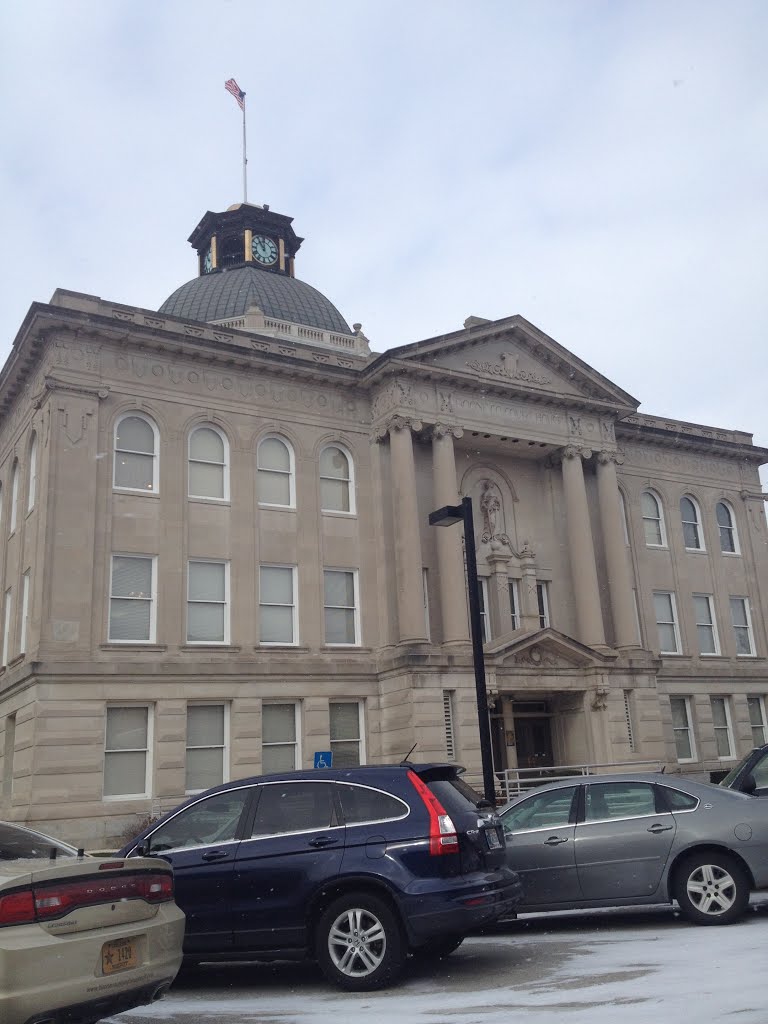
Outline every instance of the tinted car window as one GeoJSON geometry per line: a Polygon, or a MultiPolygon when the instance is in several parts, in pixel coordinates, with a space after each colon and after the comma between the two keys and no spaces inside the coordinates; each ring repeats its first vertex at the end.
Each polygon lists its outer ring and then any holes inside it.
{"type": "Polygon", "coordinates": [[[569,787],[535,795],[514,806],[501,815],[505,833],[539,828],[564,826],[568,824],[573,800],[577,787],[569,787]]]}
{"type": "Polygon", "coordinates": [[[585,809],[585,821],[601,820],[656,814],[654,789],[650,784],[633,782],[615,782],[587,786],[585,809]]]}
{"type": "Polygon", "coordinates": [[[75,852],[70,848],[48,837],[11,826],[0,824],[0,860],[11,860],[32,858],[36,859],[49,858],[53,848],[57,851],[57,856],[74,856],[75,852]]]}
{"type": "Polygon", "coordinates": [[[378,790],[352,785],[339,785],[338,789],[345,823],[351,824],[400,818],[409,813],[409,808],[405,803],[394,797],[378,790]]]}
{"type": "Polygon", "coordinates": [[[458,778],[442,779],[431,779],[427,777],[425,781],[429,789],[438,799],[448,813],[471,810],[476,810],[478,802],[482,799],[469,785],[458,778]]]}
{"type": "Polygon", "coordinates": [[[149,850],[153,852],[229,841],[235,839],[242,812],[251,790],[245,788],[217,794],[188,807],[158,828],[149,838],[149,850]]]}
{"type": "Polygon", "coordinates": [[[331,783],[297,782],[266,784],[262,785],[252,832],[253,837],[329,828],[335,821],[331,783]]]}
{"type": "Polygon", "coordinates": [[[687,810],[695,808],[698,804],[698,799],[688,794],[665,786],[661,787],[664,796],[671,810],[687,810]]]}

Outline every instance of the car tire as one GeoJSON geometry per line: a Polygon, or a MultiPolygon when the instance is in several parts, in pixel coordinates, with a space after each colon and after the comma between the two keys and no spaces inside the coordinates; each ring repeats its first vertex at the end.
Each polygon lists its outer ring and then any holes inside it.
{"type": "Polygon", "coordinates": [[[317,961],[326,978],[341,988],[351,991],[369,991],[389,985],[401,972],[406,958],[406,947],[397,915],[384,900],[370,893],[352,892],[336,899],[325,910],[319,920],[315,935],[315,953],[317,961]]]}
{"type": "Polygon", "coordinates": [[[733,923],[744,915],[749,901],[750,891],[749,882],[744,870],[737,861],[726,853],[713,852],[696,854],[684,859],[676,870],[672,894],[677,901],[682,915],[694,923],[706,925],[723,925],[733,923]]]}
{"type": "Polygon", "coordinates": [[[464,936],[441,936],[443,937],[434,938],[419,946],[411,949],[411,953],[414,957],[425,960],[434,959],[439,959],[448,956],[458,948],[464,940],[464,936]]]}

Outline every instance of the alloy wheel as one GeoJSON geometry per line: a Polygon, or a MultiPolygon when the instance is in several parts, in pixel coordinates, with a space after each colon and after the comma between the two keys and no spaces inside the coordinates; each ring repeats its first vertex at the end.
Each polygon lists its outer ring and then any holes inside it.
{"type": "Polygon", "coordinates": [[[729,872],[720,865],[705,863],[695,868],[688,877],[686,887],[688,896],[693,906],[703,914],[717,916],[727,912],[734,904],[737,894],[737,884],[729,872]]]}
{"type": "Polygon", "coordinates": [[[333,964],[342,974],[355,978],[364,977],[374,972],[382,963],[386,955],[387,943],[386,931],[381,921],[370,910],[358,907],[352,907],[343,911],[333,922],[328,934],[328,951],[333,964]]]}

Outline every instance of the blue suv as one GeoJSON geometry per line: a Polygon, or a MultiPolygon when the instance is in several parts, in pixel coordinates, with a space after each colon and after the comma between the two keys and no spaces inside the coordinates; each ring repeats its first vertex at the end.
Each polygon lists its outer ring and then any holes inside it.
{"type": "Polygon", "coordinates": [[[518,876],[505,865],[505,834],[496,813],[460,778],[462,768],[451,764],[404,764],[293,772],[244,779],[218,786],[187,801],[127,844],[119,855],[155,855],[167,859],[174,867],[176,901],[187,916],[184,950],[187,960],[315,958],[328,980],[347,990],[364,991],[386,986],[400,974],[407,956],[438,957],[454,951],[467,933],[513,912],[523,895],[518,876]]]}

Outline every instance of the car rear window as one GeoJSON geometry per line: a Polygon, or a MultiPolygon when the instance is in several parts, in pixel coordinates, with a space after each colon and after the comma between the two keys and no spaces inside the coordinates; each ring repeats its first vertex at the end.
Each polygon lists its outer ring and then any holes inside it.
{"type": "Polygon", "coordinates": [[[660,788],[671,810],[687,810],[694,809],[698,804],[698,800],[691,795],[666,786],[660,788]]]}
{"type": "Polygon", "coordinates": [[[346,824],[356,824],[367,822],[396,819],[404,817],[409,813],[409,807],[401,800],[387,793],[374,789],[353,785],[340,784],[338,788],[342,809],[343,816],[346,824]]]}
{"type": "Polygon", "coordinates": [[[46,836],[0,824],[0,860],[33,859],[50,859],[52,849],[56,850],[57,856],[71,857],[76,855],[71,849],[46,836]]]}
{"type": "Polygon", "coordinates": [[[469,810],[476,810],[478,804],[482,798],[474,789],[457,776],[449,779],[435,779],[423,778],[431,792],[435,795],[448,813],[465,812],[469,810]]]}

